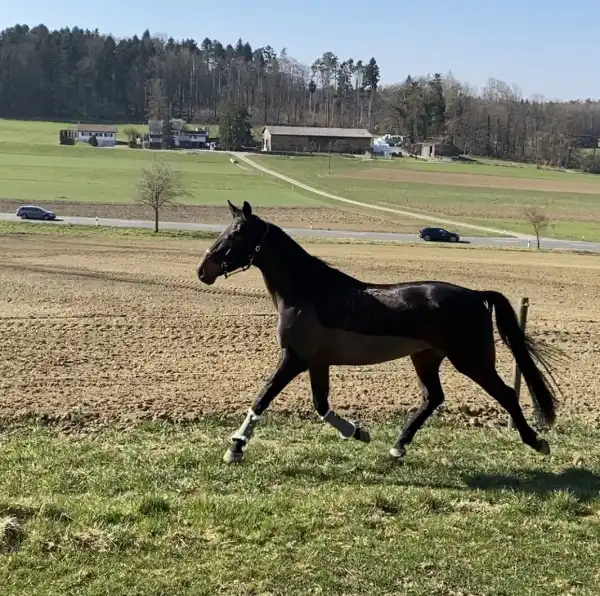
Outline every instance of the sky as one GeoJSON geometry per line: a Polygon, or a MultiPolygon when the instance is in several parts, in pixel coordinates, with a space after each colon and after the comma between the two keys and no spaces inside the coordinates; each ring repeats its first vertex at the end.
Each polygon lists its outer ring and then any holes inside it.
{"type": "Polygon", "coordinates": [[[451,72],[457,79],[479,89],[492,77],[517,86],[525,96],[541,95],[548,99],[600,99],[598,28],[600,21],[600,0],[577,0],[567,3],[557,0],[344,0],[219,0],[215,1],[179,0],[171,4],[148,0],[0,0],[0,28],[21,24],[44,24],[51,29],[67,26],[94,29],[119,37],[141,35],[145,29],[177,39],[192,38],[200,42],[206,37],[234,45],[240,37],[254,48],[270,44],[277,52],[285,47],[289,55],[308,65],[325,52],[330,50],[341,59],[368,60],[374,56],[380,67],[382,85],[402,82],[409,73],[413,76],[451,72]]]}

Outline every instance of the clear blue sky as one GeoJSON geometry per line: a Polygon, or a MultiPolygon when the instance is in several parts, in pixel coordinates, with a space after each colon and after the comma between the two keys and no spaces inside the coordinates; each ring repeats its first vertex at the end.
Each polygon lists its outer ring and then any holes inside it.
{"type": "Polygon", "coordinates": [[[249,0],[180,0],[164,3],[157,0],[0,0],[0,28],[18,23],[32,26],[42,23],[51,28],[74,25],[120,36],[140,35],[147,28],[153,33],[163,33],[176,38],[191,37],[200,42],[206,37],[234,44],[239,37],[257,47],[270,44],[279,52],[284,46],[299,61],[310,64],[325,51],[332,51],[342,59],[350,58],[368,60],[372,55],[378,60],[384,84],[402,81],[408,74],[453,73],[456,78],[480,88],[490,76],[517,85],[526,96],[538,93],[549,99],[600,98],[600,79],[597,68],[600,13],[600,0],[576,0],[569,2],[554,0],[249,0]]]}

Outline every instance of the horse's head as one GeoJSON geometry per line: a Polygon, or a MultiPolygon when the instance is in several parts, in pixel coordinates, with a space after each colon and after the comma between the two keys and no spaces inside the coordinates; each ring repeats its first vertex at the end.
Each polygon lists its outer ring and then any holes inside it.
{"type": "Polygon", "coordinates": [[[248,269],[253,263],[269,228],[269,224],[253,214],[251,206],[246,200],[240,210],[228,200],[228,205],[233,219],[231,223],[220,235],[211,247],[207,249],[204,257],[198,266],[197,273],[200,281],[211,286],[219,276],[231,274],[235,271],[248,269]]]}

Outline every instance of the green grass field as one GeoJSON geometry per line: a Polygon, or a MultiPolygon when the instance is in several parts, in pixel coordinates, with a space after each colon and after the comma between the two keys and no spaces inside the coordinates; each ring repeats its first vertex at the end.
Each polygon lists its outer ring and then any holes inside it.
{"type": "MultiPolygon", "coordinates": [[[[574,179],[597,184],[600,191],[600,176],[578,172],[571,173],[553,169],[537,169],[534,165],[481,158],[477,158],[477,163],[469,163],[417,160],[409,158],[398,158],[390,160],[366,159],[347,157],[332,154],[331,158],[332,170],[333,175],[367,169],[400,170],[478,175],[489,175],[514,178],[531,178],[552,181],[570,181],[574,179]]],[[[257,160],[267,160],[271,164],[276,163],[292,170],[299,176],[301,175],[317,177],[328,176],[329,157],[324,155],[311,157],[301,156],[273,156],[262,154],[253,158],[257,160]]]]}
{"type": "MultiPolygon", "coordinates": [[[[532,233],[531,225],[522,218],[524,205],[537,205],[545,209],[554,226],[545,230],[544,235],[558,238],[600,240],[600,176],[539,169],[532,166],[480,159],[477,164],[431,163],[406,158],[387,161],[350,159],[332,155],[330,174],[328,157],[297,158],[257,155],[253,159],[268,167],[311,185],[347,198],[450,218],[460,222],[491,226],[511,231],[532,233]],[[469,186],[453,183],[452,173],[476,179],[481,176],[545,184],[580,182],[598,188],[598,193],[562,192],[469,186]],[[427,176],[431,172],[448,176],[448,184],[429,183],[427,176]],[[392,175],[390,179],[377,179],[377,172],[392,175]],[[397,173],[411,179],[395,180],[397,173]],[[417,179],[423,172],[423,182],[417,179]]],[[[132,203],[135,199],[136,186],[142,169],[157,152],[122,147],[111,149],[96,149],[86,146],[66,147],[57,145],[60,123],[26,122],[0,120],[0,197],[38,203],[64,200],[101,203],[132,203]]],[[[230,163],[228,154],[209,152],[191,154],[161,152],[162,156],[182,172],[189,195],[181,202],[206,205],[224,205],[227,198],[238,204],[246,200],[257,206],[317,206],[323,203],[343,209],[342,204],[320,199],[317,195],[293,188],[288,184],[253,170],[249,165],[230,163]]],[[[453,227],[463,235],[472,233],[458,224],[453,227]]]]}
{"type": "Polygon", "coordinates": [[[374,426],[371,445],[340,441],[330,428],[316,423],[271,418],[258,429],[241,467],[227,467],[220,461],[230,433],[240,420],[204,422],[190,427],[149,425],[128,431],[104,430],[72,435],[34,426],[4,429],[0,465],[0,581],[3,596],[38,594],[200,595],[229,594],[332,594],[475,595],[522,594],[552,596],[596,594],[599,571],[600,459],[597,448],[600,433],[585,428],[558,429],[549,436],[555,455],[546,460],[521,444],[514,431],[485,429],[461,430],[434,423],[421,431],[403,468],[391,465],[386,452],[400,424],[374,426]]]}
{"type": "MultiPolygon", "coordinates": [[[[600,240],[600,221],[588,221],[564,220],[558,219],[551,222],[541,235],[548,238],[591,241],[596,241],[600,240]]],[[[530,223],[524,220],[508,219],[484,218],[461,217],[460,219],[465,223],[486,226],[491,226],[500,229],[519,233],[532,234],[532,227],[530,223]]],[[[470,235],[466,231],[464,235],[470,235]]]]}
{"type": "Polygon", "coordinates": [[[257,163],[313,186],[343,197],[369,203],[445,216],[467,223],[490,226],[517,232],[532,233],[531,224],[523,219],[523,207],[534,204],[545,210],[554,228],[549,227],[543,234],[560,238],[600,240],[600,176],[537,169],[533,167],[520,167],[491,165],[487,162],[480,164],[429,163],[410,159],[400,159],[391,161],[363,160],[332,156],[330,174],[328,157],[286,157],[257,155],[252,157],[257,163]],[[476,184],[477,176],[497,176],[501,178],[530,178],[550,186],[555,181],[580,181],[585,184],[597,185],[598,194],[482,187],[453,185],[451,173],[469,176],[476,184]],[[424,182],[393,180],[360,177],[361,173],[380,171],[400,175],[404,172],[435,172],[448,175],[448,184],[433,184],[424,182]]]}
{"type": "MultiPolygon", "coordinates": [[[[109,203],[133,202],[135,198],[136,187],[142,168],[148,165],[157,152],[119,147],[111,149],[93,148],[85,145],[73,146],[59,146],[58,141],[59,130],[69,125],[61,123],[16,121],[0,119],[0,197],[39,203],[46,201],[67,200],[109,203]]],[[[227,199],[240,202],[246,199],[259,206],[307,206],[319,204],[316,199],[294,190],[290,186],[243,166],[231,164],[227,154],[203,152],[192,155],[175,152],[161,152],[161,156],[182,171],[186,188],[191,195],[180,200],[185,203],[212,205],[223,205],[227,199]]],[[[129,125],[119,125],[119,139],[126,140],[123,131],[129,125]]],[[[137,129],[142,132],[145,127],[138,124],[137,129]]]]}
{"type": "MultiPolygon", "coordinates": [[[[126,148],[100,149],[87,146],[67,146],[0,142],[0,198],[8,198],[37,203],[59,200],[108,203],[131,202],[135,200],[136,188],[143,168],[148,166],[157,152],[126,148]]],[[[308,206],[318,204],[316,200],[271,177],[266,176],[248,166],[231,164],[228,154],[209,152],[193,154],[161,152],[160,156],[182,172],[186,189],[191,194],[180,201],[186,203],[213,205],[224,205],[227,199],[240,203],[247,199],[258,206],[308,206]]]]}

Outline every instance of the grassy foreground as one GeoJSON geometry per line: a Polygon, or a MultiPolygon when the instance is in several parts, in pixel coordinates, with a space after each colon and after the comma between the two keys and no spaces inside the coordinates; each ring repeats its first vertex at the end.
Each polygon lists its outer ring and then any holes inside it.
{"type": "Polygon", "coordinates": [[[386,451],[400,424],[372,427],[374,441],[369,445],[340,441],[332,429],[312,421],[298,422],[272,417],[258,429],[242,466],[227,467],[220,461],[229,435],[242,419],[227,422],[209,421],[185,428],[152,424],[127,431],[106,428],[73,435],[35,426],[3,428],[0,448],[0,584],[3,596],[43,594],[195,595],[204,594],[381,594],[431,595],[468,594],[595,594],[599,575],[600,481],[599,432],[581,428],[559,429],[550,434],[553,458],[545,459],[521,445],[515,433],[507,430],[455,429],[437,422],[421,431],[404,468],[391,466],[386,451]]]}

